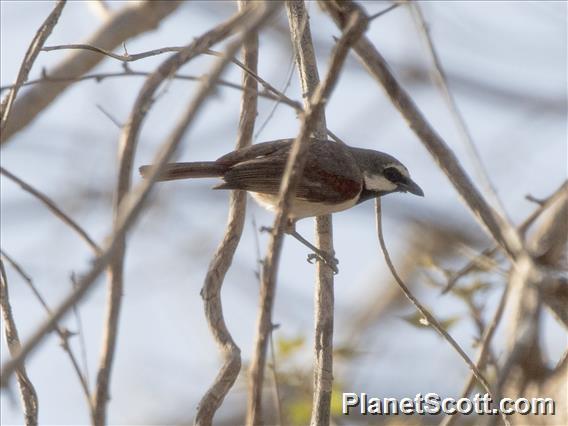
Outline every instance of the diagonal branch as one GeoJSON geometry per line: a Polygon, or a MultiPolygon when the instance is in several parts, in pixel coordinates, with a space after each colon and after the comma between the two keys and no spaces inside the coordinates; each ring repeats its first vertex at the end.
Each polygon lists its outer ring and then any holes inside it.
{"type": "Polygon", "coordinates": [[[18,185],[24,190],[36,198],[41,202],[58,218],[67,225],[80,236],[83,240],[93,251],[96,254],[100,252],[100,248],[82,227],[74,220],[59,208],[56,203],[44,194],[2,167],[0,167],[0,173],[18,185]]]}
{"type": "MultiPolygon", "coordinates": [[[[67,329],[57,324],[55,327],[55,331],[58,335],[60,339],[60,345],[68,356],[74,371],[78,378],[90,412],[92,415],[92,407],[89,387],[87,380],[87,373],[82,371],[78,361],[69,343],[69,338],[74,335],[67,329]]],[[[10,257],[4,250],[0,249],[0,258],[4,260],[21,276],[43,308],[47,315],[51,315],[52,312],[44,298],[34,284],[32,279],[15,260],[10,257]]]]}
{"type": "MultiPolygon", "coordinates": [[[[378,197],[375,202],[376,210],[376,225],[379,242],[385,258],[387,265],[400,288],[406,297],[418,311],[426,322],[427,325],[431,327],[442,336],[459,355],[463,359],[470,369],[475,377],[483,387],[487,391],[494,401],[496,400],[488,382],[479,369],[471,360],[459,345],[432,314],[419,302],[399,276],[393,264],[387,249],[384,239],[382,228],[381,200],[378,197]]],[[[506,426],[510,426],[505,414],[502,414],[503,421],[506,426]]]]}
{"type": "Polygon", "coordinates": [[[36,33],[26,53],[23,61],[20,67],[15,84],[0,105],[0,132],[4,133],[18,92],[22,85],[27,79],[33,65],[42,47],[56,25],[67,0],[59,0],[53,10],[42,24],[36,33]]]}
{"type": "Polygon", "coordinates": [[[473,161],[478,177],[485,189],[486,194],[492,198],[495,206],[502,215],[506,215],[505,209],[502,203],[482,161],[479,153],[463,116],[452,93],[449,88],[445,72],[432,39],[426,22],[422,12],[421,5],[415,1],[409,1],[408,4],[419,31],[424,41],[434,67],[432,73],[435,81],[453,118],[462,140],[463,144],[468,151],[470,157],[473,161]]]}
{"type": "MultiPolygon", "coordinates": [[[[156,1],[146,0],[141,2],[129,4],[111,15],[104,23],[85,43],[98,46],[104,49],[112,50],[128,39],[140,34],[156,28],[161,21],[175,10],[181,2],[177,1],[156,1]]],[[[14,103],[10,121],[0,135],[0,144],[6,143],[14,134],[28,125],[35,118],[72,84],[72,82],[65,82],[55,83],[50,82],[39,84],[27,92],[14,103]]],[[[92,69],[105,58],[86,51],[72,53],[68,56],[49,73],[54,79],[75,77],[79,77],[92,69]]]]}
{"type": "MultiPolygon", "coordinates": [[[[107,244],[92,264],[90,268],[78,281],[75,289],[61,303],[53,312],[52,316],[33,332],[31,336],[14,357],[3,365],[0,374],[0,385],[5,386],[16,368],[20,366],[25,359],[43,340],[61,318],[79,301],[87,294],[100,274],[109,264],[120,247],[120,243],[142,212],[149,195],[161,170],[170,159],[185,133],[211,92],[215,87],[215,83],[230,60],[242,43],[242,38],[230,45],[225,56],[212,69],[209,79],[203,81],[193,100],[184,113],[175,128],[161,146],[155,157],[154,165],[147,178],[135,187],[124,200],[120,208],[119,223],[114,232],[109,236],[107,244]]],[[[246,30],[255,30],[266,18],[267,12],[260,14],[257,7],[251,7],[237,16],[232,22],[231,30],[242,27],[246,30]]],[[[174,61],[169,65],[173,68],[182,57],[174,59],[169,57],[168,61],[174,61]]],[[[187,56],[192,50],[193,42],[186,51],[179,53],[187,56]]],[[[155,73],[167,71],[161,66],[155,73]]],[[[203,37],[197,40],[203,42],[203,37]]]]}
{"type": "MultiPolygon", "coordinates": [[[[251,425],[257,425],[262,423],[262,388],[268,342],[272,327],[271,319],[276,287],[276,278],[283,239],[283,233],[287,225],[288,213],[295,193],[295,189],[301,177],[305,163],[310,135],[317,129],[318,122],[339,77],[340,70],[346,58],[349,46],[356,41],[361,34],[365,27],[361,25],[357,26],[353,25],[342,36],[332,52],[330,67],[325,79],[317,88],[305,110],[299,134],[293,142],[280,188],[279,201],[271,238],[269,244],[267,256],[263,264],[260,293],[260,306],[253,355],[249,372],[249,397],[246,424],[251,425]]],[[[354,16],[354,21],[360,20],[359,15],[354,16]]]]}
{"type": "MultiPolygon", "coordinates": [[[[202,52],[231,35],[248,19],[252,7],[237,14],[200,37],[164,61],[155,73],[148,78],[140,92],[119,141],[119,168],[117,184],[115,191],[114,214],[114,225],[115,233],[121,222],[120,217],[125,199],[129,193],[133,163],[138,138],[142,123],[153,102],[155,92],[163,81],[176,72],[179,68],[202,52]]],[[[110,265],[107,305],[102,346],[94,398],[95,413],[94,424],[103,426],[106,422],[106,408],[109,397],[110,376],[116,347],[123,288],[124,257],[126,248],[125,236],[117,242],[117,249],[110,265]]],[[[233,55],[226,57],[222,61],[230,61],[233,55]]]]}
{"type": "MultiPolygon", "coordinates": [[[[210,263],[201,293],[204,302],[205,314],[209,327],[223,357],[224,362],[213,383],[202,398],[198,406],[194,424],[200,426],[211,425],[214,416],[239,374],[241,366],[240,348],[235,343],[228,329],[224,319],[221,297],[221,291],[225,276],[232,262],[233,257],[241,237],[245,219],[246,205],[246,193],[242,191],[233,191],[230,198],[229,217],[226,231],[223,240],[218,247],[210,263]]],[[[247,72],[243,72],[243,94],[241,104],[241,112],[239,126],[239,133],[236,145],[237,149],[252,145],[254,126],[257,114],[258,89],[256,80],[247,72]]],[[[244,65],[249,69],[256,73],[258,61],[258,33],[251,33],[246,36],[243,47],[244,65]]],[[[240,0],[238,4],[239,10],[243,10],[251,0],[240,0]]]]}
{"type": "MultiPolygon", "coordinates": [[[[366,37],[362,37],[354,47],[356,52],[368,71],[382,86],[389,98],[430,153],[471,210],[479,222],[512,259],[516,258],[520,253],[524,251],[521,240],[514,227],[489,206],[461,165],[453,152],[443,139],[427,121],[410,96],[398,82],[392,73],[387,63],[371,42],[366,37]]],[[[340,28],[344,28],[352,10],[362,10],[359,5],[351,1],[346,0],[341,2],[320,2],[340,28]]]]}

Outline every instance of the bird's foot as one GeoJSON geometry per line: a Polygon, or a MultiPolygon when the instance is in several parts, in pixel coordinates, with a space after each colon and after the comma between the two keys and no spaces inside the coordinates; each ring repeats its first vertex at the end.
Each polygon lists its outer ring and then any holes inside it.
{"type": "Polygon", "coordinates": [[[322,250],[318,250],[317,252],[311,253],[307,255],[307,261],[311,264],[317,260],[321,261],[331,268],[334,274],[338,274],[339,270],[338,267],[339,261],[334,255],[334,253],[329,253],[322,250]]]}

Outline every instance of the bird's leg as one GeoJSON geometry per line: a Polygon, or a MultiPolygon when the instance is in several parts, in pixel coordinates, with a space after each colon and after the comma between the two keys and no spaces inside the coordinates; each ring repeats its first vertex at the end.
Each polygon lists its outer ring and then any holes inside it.
{"type": "Polygon", "coordinates": [[[318,259],[322,261],[326,264],[333,270],[334,274],[338,274],[338,266],[337,266],[339,262],[337,258],[335,258],[334,253],[330,253],[325,251],[318,248],[303,237],[297,232],[295,226],[295,222],[291,220],[288,220],[286,232],[288,234],[307,247],[314,252],[309,254],[307,258],[308,262],[312,263],[313,260],[318,259]]]}
{"type": "MultiPolygon", "coordinates": [[[[308,255],[307,259],[310,264],[313,260],[318,259],[328,265],[334,272],[336,275],[338,272],[338,266],[339,261],[335,258],[334,253],[329,253],[316,247],[297,232],[295,228],[295,222],[289,220],[285,231],[286,233],[294,238],[314,252],[308,255]]],[[[273,229],[268,227],[261,227],[260,230],[262,232],[272,232],[273,229]]]]}

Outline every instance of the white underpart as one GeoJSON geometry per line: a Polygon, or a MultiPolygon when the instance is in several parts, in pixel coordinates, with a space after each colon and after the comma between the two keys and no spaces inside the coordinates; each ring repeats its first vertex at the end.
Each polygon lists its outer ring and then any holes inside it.
{"type": "MultiPolygon", "coordinates": [[[[298,199],[294,200],[291,207],[289,217],[294,220],[310,217],[324,215],[345,210],[355,205],[358,197],[354,197],[353,199],[339,204],[332,204],[316,203],[298,199]]],[[[278,196],[274,195],[254,192],[251,192],[251,196],[263,207],[271,211],[275,211],[278,203],[278,196]]]]}
{"type": "MultiPolygon", "coordinates": [[[[398,186],[387,179],[382,175],[364,173],[365,186],[368,190],[377,191],[382,191],[386,192],[395,190],[398,186]]],[[[392,167],[397,169],[403,176],[409,177],[408,170],[404,166],[396,164],[392,164],[386,167],[392,167]]]]}

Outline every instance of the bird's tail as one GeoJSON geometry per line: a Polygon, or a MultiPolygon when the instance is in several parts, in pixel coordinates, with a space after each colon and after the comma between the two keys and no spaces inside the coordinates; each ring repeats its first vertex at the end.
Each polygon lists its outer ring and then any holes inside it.
{"type": "MultiPolygon", "coordinates": [[[[185,162],[181,163],[174,163],[166,164],[158,176],[157,181],[165,181],[182,179],[218,177],[222,176],[226,170],[226,166],[213,162],[185,162]]],[[[144,165],[139,168],[139,172],[143,178],[147,178],[149,176],[152,165],[144,165]]]]}

